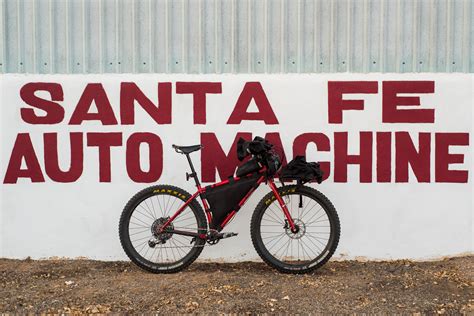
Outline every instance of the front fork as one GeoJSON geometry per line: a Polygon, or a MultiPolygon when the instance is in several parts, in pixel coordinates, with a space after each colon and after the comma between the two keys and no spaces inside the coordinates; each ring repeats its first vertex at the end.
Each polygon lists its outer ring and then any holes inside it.
{"type": "Polygon", "coordinates": [[[280,205],[287,220],[289,227],[293,233],[297,233],[297,229],[293,220],[290,214],[286,205],[281,197],[275,184],[272,178],[268,180],[268,185],[269,185],[276,198],[280,205]]]}

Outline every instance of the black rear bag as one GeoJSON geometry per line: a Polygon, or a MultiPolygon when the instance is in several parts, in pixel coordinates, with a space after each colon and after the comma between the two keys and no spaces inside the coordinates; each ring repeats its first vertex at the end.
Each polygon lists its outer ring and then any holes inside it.
{"type": "Polygon", "coordinates": [[[209,204],[213,216],[210,227],[211,229],[215,229],[219,231],[222,229],[221,225],[226,216],[234,210],[239,211],[239,203],[252,188],[257,186],[257,182],[260,174],[256,174],[242,178],[236,181],[230,179],[231,183],[216,187],[207,186],[206,188],[205,197],[209,204]]]}
{"type": "Polygon", "coordinates": [[[305,156],[297,156],[285,166],[282,169],[279,176],[280,180],[285,181],[291,181],[295,180],[304,183],[314,181],[320,183],[322,182],[323,172],[320,168],[319,163],[315,162],[306,162],[305,156]]]}

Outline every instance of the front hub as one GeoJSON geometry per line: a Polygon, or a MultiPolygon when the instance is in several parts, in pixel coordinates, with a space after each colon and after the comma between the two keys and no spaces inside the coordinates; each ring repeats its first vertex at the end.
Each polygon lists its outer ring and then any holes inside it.
{"type": "Polygon", "coordinates": [[[299,219],[293,219],[295,229],[292,231],[289,225],[285,225],[284,230],[285,228],[285,232],[290,238],[295,239],[299,239],[303,237],[305,235],[306,231],[306,227],[304,223],[299,219]]]}

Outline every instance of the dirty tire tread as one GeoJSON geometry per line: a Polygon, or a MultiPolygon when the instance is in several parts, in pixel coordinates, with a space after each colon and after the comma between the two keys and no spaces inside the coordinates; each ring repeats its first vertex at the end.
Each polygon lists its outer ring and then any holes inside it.
{"type": "Polygon", "coordinates": [[[273,197],[274,196],[273,192],[270,192],[262,198],[256,207],[253,213],[250,226],[252,243],[258,254],[265,263],[283,273],[292,274],[302,274],[311,272],[323,266],[333,255],[338,245],[340,236],[340,221],[335,208],[330,200],[321,192],[309,186],[288,185],[278,188],[278,192],[294,188],[296,188],[296,192],[304,192],[316,197],[322,204],[325,204],[328,217],[331,217],[334,222],[334,239],[327,255],[317,264],[311,267],[299,270],[288,269],[274,263],[272,258],[268,258],[262,250],[260,245],[257,236],[259,229],[259,216],[261,212],[265,211],[265,201],[273,197]]]}
{"type": "MultiPolygon", "coordinates": [[[[161,268],[153,268],[144,264],[134,256],[131,243],[127,240],[128,232],[125,231],[126,227],[128,231],[127,221],[130,218],[131,214],[135,208],[134,206],[137,201],[142,201],[145,197],[153,196],[156,189],[163,189],[176,191],[185,196],[184,201],[190,198],[191,194],[184,190],[178,187],[169,185],[158,185],[154,186],[151,186],[144,189],[135,194],[127,203],[121,215],[119,225],[119,236],[122,247],[131,261],[141,268],[152,273],[175,273],[185,269],[196,260],[202,251],[206,241],[201,241],[201,239],[197,239],[196,243],[200,242],[203,246],[194,248],[190,251],[194,251],[193,255],[177,267],[169,269],[161,268]]],[[[197,201],[193,200],[188,206],[196,216],[198,227],[207,227],[207,223],[203,209],[197,201]]]]}

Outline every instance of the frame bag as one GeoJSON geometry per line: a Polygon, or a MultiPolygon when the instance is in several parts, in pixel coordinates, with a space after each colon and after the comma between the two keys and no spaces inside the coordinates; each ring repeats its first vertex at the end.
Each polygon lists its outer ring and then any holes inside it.
{"type": "Polygon", "coordinates": [[[320,183],[322,182],[323,172],[320,168],[319,163],[315,162],[306,162],[305,156],[297,156],[285,166],[281,170],[279,177],[282,181],[291,181],[296,180],[299,182],[304,183],[314,181],[320,183]]]}
{"type": "Polygon", "coordinates": [[[205,197],[210,206],[212,214],[212,220],[210,226],[211,229],[222,230],[221,225],[225,218],[233,211],[239,211],[239,202],[250,192],[252,188],[256,187],[259,176],[259,174],[255,174],[250,176],[241,178],[235,182],[233,178],[229,178],[230,183],[216,187],[206,186],[205,197]]]}

